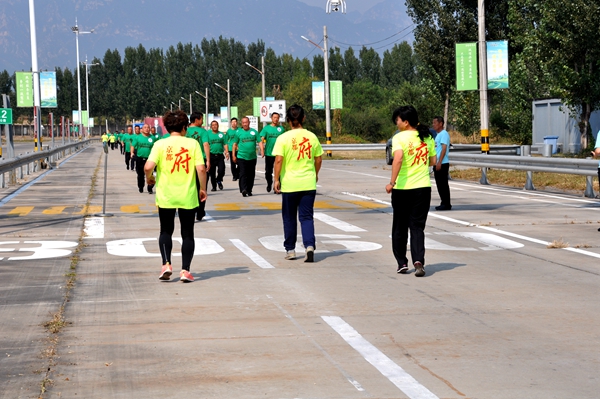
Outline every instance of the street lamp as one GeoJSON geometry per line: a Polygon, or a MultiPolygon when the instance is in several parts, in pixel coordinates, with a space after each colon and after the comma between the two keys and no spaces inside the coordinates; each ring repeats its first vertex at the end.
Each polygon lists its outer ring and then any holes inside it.
{"type": "Polygon", "coordinates": [[[205,98],[205,112],[204,123],[208,128],[208,88],[205,88],[205,93],[204,95],[197,91],[195,91],[195,93],[205,98]]]}
{"type": "Polygon", "coordinates": [[[170,106],[170,110],[172,113],[173,105],[177,105],[173,102],[171,102],[170,106]]]}
{"type": "Polygon", "coordinates": [[[231,114],[230,95],[230,79],[227,79],[227,89],[226,89],[217,83],[215,83],[216,86],[227,92],[227,103],[228,121],[231,121],[231,114]]]}
{"type": "MultiPolygon", "coordinates": [[[[262,56],[261,59],[261,66],[262,66],[261,70],[260,70],[249,63],[245,62],[246,65],[252,68],[256,71],[261,74],[262,80],[262,101],[266,101],[266,96],[265,77],[264,56],[262,56]]],[[[266,122],[263,122],[263,127],[266,126],[266,122]]]]}
{"type": "Polygon", "coordinates": [[[77,18],[76,23],[71,29],[76,36],[76,42],[77,74],[77,78],[78,100],[78,116],[79,134],[82,135],[82,122],[81,99],[81,93],[80,72],[79,47],[78,43],[78,39],[80,34],[89,34],[94,32],[94,30],[88,31],[80,31],[80,30],[77,24],[77,18]]]}
{"type": "MultiPolygon", "coordinates": [[[[327,144],[331,144],[331,124],[330,107],[330,103],[329,70],[328,54],[327,41],[328,38],[327,33],[327,28],[328,27],[324,26],[324,47],[321,47],[317,44],[304,36],[301,36],[303,39],[322,50],[324,54],[324,68],[325,104],[326,130],[326,134],[327,144]]],[[[327,151],[327,155],[331,157],[331,151],[327,151]]]]}
{"type": "Polygon", "coordinates": [[[88,125],[86,128],[90,129],[89,128],[89,119],[91,115],[90,113],[89,100],[89,95],[88,76],[88,67],[90,66],[94,66],[101,65],[98,63],[88,64],[87,59],[87,54],[84,66],[85,64],[86,68],[86,109],[88,113],[88,125]]]}
{"type": "Polygon", "coordinates": [[[192,113],[192,103],[191,94],[189,95],[190,99],[189,100],[183,97],[180,98],[184,100],[185,101],[187,101],[190,105],[190,116],[192,113]]]}

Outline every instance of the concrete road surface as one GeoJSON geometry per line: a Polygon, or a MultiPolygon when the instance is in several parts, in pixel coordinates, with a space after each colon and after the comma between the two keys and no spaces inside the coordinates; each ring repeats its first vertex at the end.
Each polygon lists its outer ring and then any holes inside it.
{"type": "MultiPolygon", "coordinates": [[[[0,398],[538,398],[597,398],[600,391],[600,231],[600,203],[577,196],[537,192],[451,181],[453,211],[434,212],[439,200],[434,186],[427,228],[426,276],[398,275],[391,249],[391,206],[384,188],[391,175],[384,161],[324,161],[314,213],[318,247],[314,264],[304,263],[301,245],[297,248],[299,260],[284,260],[280,197],[265,191],[264,173],[258,173],[253,197],[243,198],[228,172],[224,190],[209,193],[207,220],[196,224],[196,251],[191,270],[196,282],[181,284],[177,273],[168,283],[157,280],[161,265],[157,241],[159,226],[153,195],[137,192],[135,173],[127,170],[118,150],[109,153],[106,209],[113,217],[93,217],[102,210],[104,155],[98,145],[73,157],[0,206],[0,398]]],[[[182,260],[176,254],[173,267],[178,270],[182,260]]]]}

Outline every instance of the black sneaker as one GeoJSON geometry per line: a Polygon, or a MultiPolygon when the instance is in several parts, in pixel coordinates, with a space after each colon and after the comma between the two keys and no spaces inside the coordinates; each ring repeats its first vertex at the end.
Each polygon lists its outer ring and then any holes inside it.
{"type": "Polygon", "coordinates": [[[143,188],[139,188],[139,192],[142,193],[144,192],[144,189],[143,188]]]}
{"type": "Polygon", "coordinates": [[[245,190],[242,191],[242,196],[245,197],[249,196],[248,195],[248,192],[245,190]]]}
{"type": "Polygon", "coordinates": [[[404,265],[399,265],[397,269],[397,273],[402,274],[406,274],[408,270],[408,268],[407,264],[402,264],[404,265]]]}
{"type": "Polygon", "coordinates": [[[219,190],[223,190],[223,186],[222,182],[218,182],[218,184],[217,182],[219,190]]]}
{"type": "Polygon", "coordinates": [[[266,188],[267,192],[271,192],[272,188],[272,184],[270,183],[268,183],[266,188]]]}
{"type": "Polygon", "coordinates": [[[418,277],[422,277],[426,274],[424,265],[420,262],[418,261],[414,263],[415,271],[415,276],[418,277]]]}
{"type": "Polygon", "coordinates": [[[253,196],[252,192],[248,192],[247,195],[250,196],[248,197],[253,196]]]}
{"type": "Polygon", "coordinates": [[[434,208],[438,211],[442,211],[451,210],[452,207],[451,206],[441,205],[434,208]]]}
{"type": "Polygon", "coordinates": [[[211,192],[216,192],[217,191],[216,187],[213,187],[211,190],[211,192]]]}

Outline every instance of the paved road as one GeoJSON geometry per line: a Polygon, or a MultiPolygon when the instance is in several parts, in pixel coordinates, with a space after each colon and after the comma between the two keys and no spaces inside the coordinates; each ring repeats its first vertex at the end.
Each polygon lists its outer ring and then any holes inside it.
{"type": "MultiPolygon", "coordinates": [[[[209,194],[208,221],[196,224],[196,254],[192,266],[195,283],[159,282],[158,221],[152,195],[137,193],[134,173],[127,171],[117,151],[109,153],[107,211],[115,215],[109,218],[83,217],[102,211],[103,157],[99,148],[91,148],[76,156],[0,207],[1,259],[0,307],[4,321],[0,326],[0,398],[38,398],[42,382],[47,388],[44,398],[235,398],[596,398],[599,390],[600,238],[600,205],[595,201],[573,196],[533,192],[452,181],[453,211],[430,213],[427,229],[426,278],[396,274],[390,243],[391,209],[384,188],[391,172],[379,161],[325,161],[316,206],[317,255],[315,264],[283,260],[280,197],[266,193],[262,174],[258,174],[255,196],[243,199],[227,175],[224,191],[209,194]],[[43,326],[64,303],[66,325],[59,334],[48,333],[43,326]],[[65,284],[73,272],[77,281],[65,303],[65,284]],[[548,243],[561,240],[570,246],[549,250],[548,243]],[[96,172],[95,188],[89,191],[96,172]]],[[[439,201],[434,189],[433,206],[439,201]]]]}

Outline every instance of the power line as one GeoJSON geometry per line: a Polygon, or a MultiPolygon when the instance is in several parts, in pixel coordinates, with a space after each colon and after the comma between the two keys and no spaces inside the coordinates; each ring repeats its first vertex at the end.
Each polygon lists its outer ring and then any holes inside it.
{"type": "Polygon", "coordinates": [[[387,44],[376,48],[373,50],[378,50],[389,46],[395,44],[399,42],[407,36],[413,33],[414,29],[412,29],[412,30],[401,37],[393,42],[387,44]]]}
{"type": "Polygon", "coordinates": [[[392,38],[400,34],[406,30],[414,26],[414,24],[411,24],[398,32],[384,39],[371,43],[356,44],[352,44],[341,42],[335,40],[330,37],[330,40],[335,43],[347,46],[369,46],[375,44],[377,44],[392,38]]]}
{"type": "MultiPolygon", "coordinates": [[[[315,45],[312,50],[305,56],[301,59],[305,59],[313,53],[317,47],[315,45]]],[[[321,39],[322,40],[318,43],[319,47],[323,41],[323,39],[321,39]]]]}

